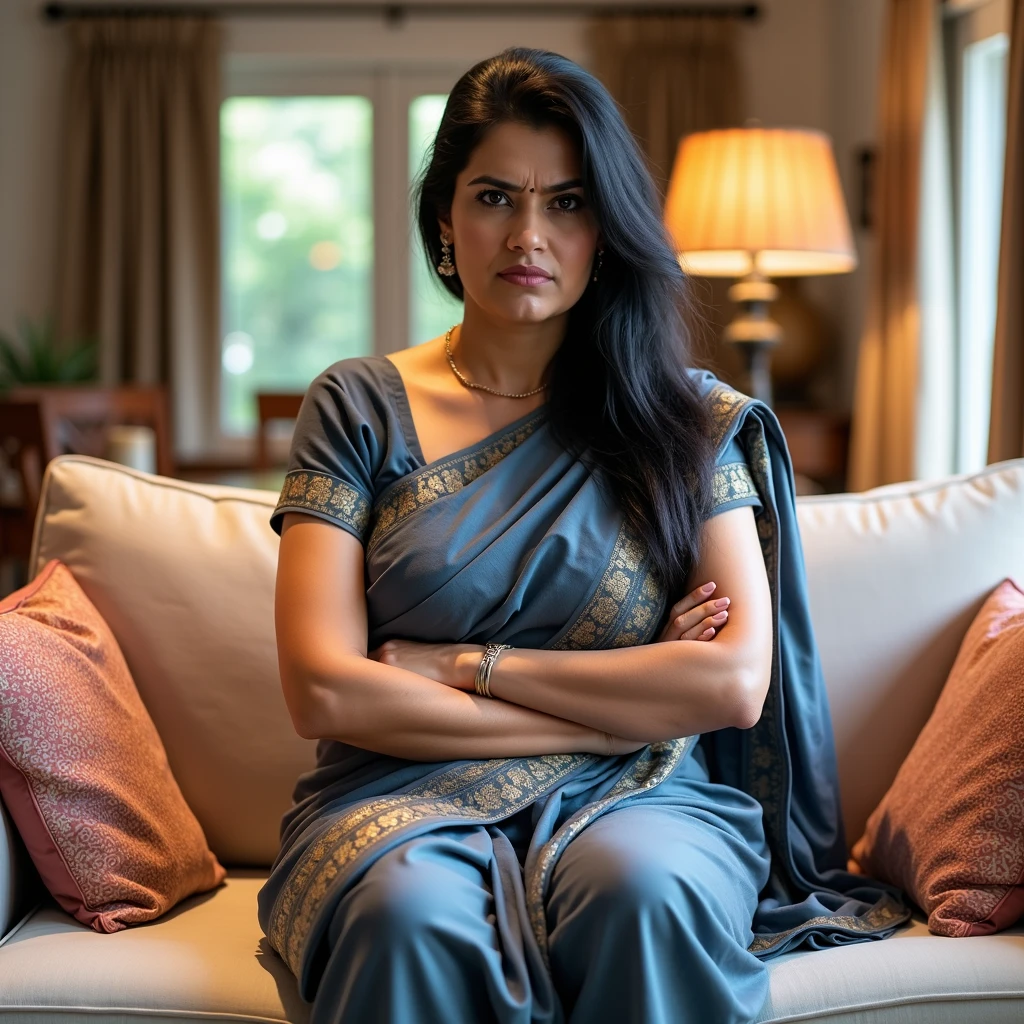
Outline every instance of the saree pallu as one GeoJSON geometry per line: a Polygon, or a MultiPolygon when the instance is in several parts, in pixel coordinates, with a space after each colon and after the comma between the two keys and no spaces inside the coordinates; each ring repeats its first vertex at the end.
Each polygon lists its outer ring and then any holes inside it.
{"type": "MultiPolygon", "coordinates": [[[[714,486],[716,511],[757,495],[756,522],[773,602],[774,654],[768,696],[758,725],[651,744],[634,755],[615,758],[579,754],[426,764],[375,754],[325,739],[319,743],[317,768],[301,777],[281,827],[281,849],[259,899],[259,920],[271,944],[298,978],[302,996],[311,999],[326,958],[326,932],[340,900],[377,860],[401,843],[449,826],[498,824],[532,806],[544,809],[535,814],[520,887],[506,886],[503,898],[524,902],[506,912],[530,923],[523,939],[534,962],[549,963],[545,903],[553,871],[570,843],[607,812],[635,803],[658,803],[659,788],[678,776],[699,741],[712,780],[745,793],[760,804],[772,865],[753,917],[750,953],[765,960],[803,945],[815,948],[887,937],[910,916],[898,890],[847,871],[831,720],[811,624],[789,456],[776,418],[767,406],[726,387],[707,370],[692,373],[714,413],[718,454],[714,486]],[[561,819],[546,810],[583,791],[595,795],[561,819]]],[[[502,643],[545,649],[594,649],[645,644],[655,637],[675,596],[665,593],[645,546],[593,475],[554,441],[541,408],[481,443],[394,480],[372,503],[338,477],[291,471],[278,509],[318,509],[333,516],[352,515],[365,529],[369,647],[394,637],[427,642],[502,643]]]]}

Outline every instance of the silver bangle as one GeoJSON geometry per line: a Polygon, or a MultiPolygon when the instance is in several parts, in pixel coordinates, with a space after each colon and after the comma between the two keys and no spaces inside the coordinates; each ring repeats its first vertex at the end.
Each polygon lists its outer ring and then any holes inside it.
{"type": "Polygon", "coordinates": [[[475,693],[480,696],[491,697],[489,686],[490,677],[493,666],[499,654],[504,650],[511,649],[510,645],[497,643],[488,643],[477,669],[474,682],[475,693]]]}

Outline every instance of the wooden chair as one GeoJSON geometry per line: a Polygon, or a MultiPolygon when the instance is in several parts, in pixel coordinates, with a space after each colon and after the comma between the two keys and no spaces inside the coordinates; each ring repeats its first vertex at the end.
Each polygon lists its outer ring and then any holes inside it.
{"type": "Polygon", "coordinates": [[[258,420],[254,469],[261,472],[265,472],[271,469],[269,454],[267,425],[273,420],[293,420],[297,417],[305,392],[257,392],[256,396],[258,420]]]}
{"type": "Polygon", "coordinates": [[[20,499],[15,505],[0,503],[0,558],[27,559],[43,475],[48,461],[60,454],[73,453],[104,457],[105,427],[116,425],[144,425],[153,429],[156,443],[156,468],[160,475],[173,476],[175,471],[166,392],[163,386],[108,387],[81,385],[18,386],[0,398],[0,445],[11,473],[18,479],[20,499]]]}

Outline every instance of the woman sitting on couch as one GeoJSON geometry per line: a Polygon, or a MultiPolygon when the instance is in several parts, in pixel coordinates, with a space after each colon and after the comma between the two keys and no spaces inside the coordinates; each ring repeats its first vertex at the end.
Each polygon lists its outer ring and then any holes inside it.
{"type": "Polygon", "coordinates": [[[421,238],[446,288],[465,303],[463,322],[428,343],[391,355],[340,360],[312,382],[297,424],[287,479],[271,523],[281,536],[275,613],[283,690],[298,733],[320,740],[316,768],[299,779],[271,876],[260,893],[260,924],[313,1003],[311,1022],[752,1021],[768,994],[765,959],[804,943],[819,946],[887,936],[908,914],[892,890],[847,872],[829,717],[809,619],[788,455],[772,412],[687,364],[683,274],[662,227],[654,184],[612,98],[588,72],[553,52],[514,48],[472,67],[453,87],[417,196],[421,238]]]}

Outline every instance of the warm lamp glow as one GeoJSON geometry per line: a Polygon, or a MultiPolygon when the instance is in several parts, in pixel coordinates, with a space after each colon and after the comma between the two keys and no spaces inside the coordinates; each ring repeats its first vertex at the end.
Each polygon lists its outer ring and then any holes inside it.
{"type": "Polygon", "coordinates": [[[680,142],[665,204],[665,221],[686,272],[699,276],[742,277],[755,270],[768,277],[829,274],[851,271],[857,261],[830,141],[824,133],[807,130],[746,128],[693,133],[680,142]]]}

